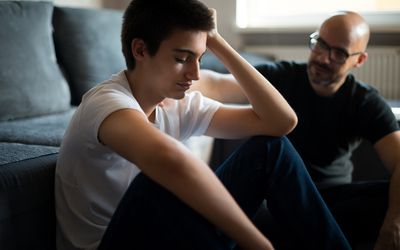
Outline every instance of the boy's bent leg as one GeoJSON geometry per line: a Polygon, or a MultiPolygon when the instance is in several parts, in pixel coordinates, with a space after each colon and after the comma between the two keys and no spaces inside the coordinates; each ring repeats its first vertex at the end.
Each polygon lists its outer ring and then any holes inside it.
{"type": "Polygon", "coordinates": [[[287,229],[287,240],[295,241],[298,249],[336,249],[350,249],[350,246],[324,202],[309,175],[300,157],[286,137],[279,138],[258,136],[251,139],[245,143],[224,162],[215,172],[245,212],[251,217],[255,213],[263,199],[267,199],[268,207],[276,220],[287,229]]]}
{"type": "Polygon", "coordinates": [[[112,218],[100,244],[98,250],[121,249],[175,249],[179,250],[194,249],[202,250],[206,249],[217,250],[230,248],[223,242],[223,238],[213,225],[182,202],[175,196],[151,180],[143,174],[139,174],[133,181],[126,192],[112,218]]]}

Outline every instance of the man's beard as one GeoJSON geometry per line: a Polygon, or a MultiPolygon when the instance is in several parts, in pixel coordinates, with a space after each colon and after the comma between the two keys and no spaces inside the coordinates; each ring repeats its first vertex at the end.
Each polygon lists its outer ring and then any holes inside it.
{"type": "Polygon", "coordinates": [[[307,71],[309,79],[310,82],[317,85],[327,86],[336,83],[339,79],[340,78],[338,75],[334,74],[332,69],[329,65],[310,60],[307,66],[307,71]]]}

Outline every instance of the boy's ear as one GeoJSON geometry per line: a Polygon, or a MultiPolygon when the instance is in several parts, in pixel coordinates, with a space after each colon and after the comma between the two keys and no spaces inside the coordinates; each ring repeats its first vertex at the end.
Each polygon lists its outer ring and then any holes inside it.
{"type": "Polygon", "coordinates": [[[146,46],[143,40],[139,39],[135,38],[137,39],[133,39],[131,43],[131,50],[133,57],[137,60],[139,60],[143,58],[144,57],[144,53],[146,49],[146,46]]]}

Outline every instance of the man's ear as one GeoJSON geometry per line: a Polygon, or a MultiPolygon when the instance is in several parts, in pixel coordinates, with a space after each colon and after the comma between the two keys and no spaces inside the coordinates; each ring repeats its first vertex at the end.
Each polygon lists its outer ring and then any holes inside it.
{"type": "Polygon", "coordinates": [[[357,63],[356,63],[355,67],[357,67],[357,68],[362,66],[363,65],[366,60],[367,62],[368,57],[368,53],[366,52],[364,52],[360,54],[357,59],[357,63]]]}
{"type": "Polygon", "coordinates": [[[135,59],[136,60],[140,60],[144,57],[144,53],[146,49],[146,46],[143,40],[135,38],[135,39],[132,40],[131,45],[131,50],[132,54],[135,59]]]}

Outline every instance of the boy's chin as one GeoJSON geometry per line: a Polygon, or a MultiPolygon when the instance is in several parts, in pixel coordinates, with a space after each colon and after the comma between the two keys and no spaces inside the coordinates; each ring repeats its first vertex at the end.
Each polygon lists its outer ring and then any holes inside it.
{"type": "Polygon", "coordinates": [[[183,93],[176,94],[172,96],[171,96],[168,98],[179,100],[184,98],[186,94],[186,92],[181,92],[183,93]]]}

